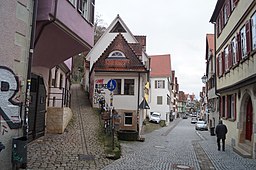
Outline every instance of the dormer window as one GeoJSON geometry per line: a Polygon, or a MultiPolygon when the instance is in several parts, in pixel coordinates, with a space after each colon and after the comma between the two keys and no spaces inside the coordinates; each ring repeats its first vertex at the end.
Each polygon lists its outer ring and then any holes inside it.
{"type": "Polygon", "coordinates": [[[113,51],[113,53],[112,51],[108,57],[109,58],[125,58],[125,55],[120,51],[113,51]]]}

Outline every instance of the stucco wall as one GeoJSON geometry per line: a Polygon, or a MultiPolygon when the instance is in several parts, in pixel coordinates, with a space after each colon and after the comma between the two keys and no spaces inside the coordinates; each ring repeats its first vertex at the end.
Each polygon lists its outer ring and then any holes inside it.
{"type": "Polygon", "coordinates": [[[31,25],[32,13],[32,9],[33,1],[31,0],[23,1],[25,0],[11,0],[13,1],[0,0],[0,18],[1,22],[0,27],[1,34],[0,35],[0,75],[2,76],[0,80],[1,82],[5,82],[7,86],[6,91],[1,91],[0,94],[1,103],[0,116],[0,141],[4,148],[0,152],[0,159],[1,169],[10,170],[12,169],[11,161],[12,143],[12,138],[22,136],[22,130],[20,122],[22,121],[24,114],[24,107],[21,103],[22,101],[24,105],[26,86],[27,66],[28,66],[27,62],[29,51],[31,25]]]}

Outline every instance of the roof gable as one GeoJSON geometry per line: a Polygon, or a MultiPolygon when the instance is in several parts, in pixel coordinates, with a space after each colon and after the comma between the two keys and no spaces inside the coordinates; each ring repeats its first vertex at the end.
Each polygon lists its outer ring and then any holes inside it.
{"type": "Polygon", "coordinates": [[[151,69],[150,73],[150,77],[171,77],[172,70],[171,69],[171,58],[170,54],[167,54],[163,55],[156,55],[150,56],[150,69],[151,69]]]}
{"type": "Polygon", "coordinates": [[[92,69],[93,64],[94,64],[104,51],[106,49],[116,36],[117,34],[121,32],[124,36],[128,43],[139,43],[137,39],[134,36],[126,25],[123,21],[119,15],[117,15],[117,16],[108,27],[104,33],[94,46],[87,56],[86,55],[86,59],[90,61],[90,69],[92,69]]]}
{"type": "Polygon", "coordinates": [[[145,66],[143,64],[139,59],[135,52],[131,47],[127,41],[125,39],[121,33],[115,37],[115,38],[100,57],[98,59],[95,63],[94,66],[94,71],[117,71],[128,72],[126,71],[133,72],[145,72],[146,70],[145,66]],[[125,57],[116,58],[110,57],[108,56],[114,51],[119,51],[124,54],[125,57]]]}

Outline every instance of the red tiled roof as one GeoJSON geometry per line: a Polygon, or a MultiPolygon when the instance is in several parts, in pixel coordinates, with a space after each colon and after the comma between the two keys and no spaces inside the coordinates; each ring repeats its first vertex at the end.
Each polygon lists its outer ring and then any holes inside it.
{"type": "Polygon", "coordinates": [[[170,54],[166,54],[164,55],[154,55],[150,56],[150,77],[171,77],[172,70],[171,69],[171,58],[170,54]]]}

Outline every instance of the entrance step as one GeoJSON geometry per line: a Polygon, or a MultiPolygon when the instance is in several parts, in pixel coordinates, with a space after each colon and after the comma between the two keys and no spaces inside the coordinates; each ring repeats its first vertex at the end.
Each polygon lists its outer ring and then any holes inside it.
{"type": "Polygon", "coordinates": [[[238,147],[245,151],[249,153],[252,153],[252,147],[250,143],[248,142],[244,142],[246,143],[238,143],[238,147]]]}
{"type": "Polygon", "coordinates": [[[252,158],[252,154],[251,153],[246,151],[248,149],[244,150],[243,148],[239,147],[240,145],[241,146],[244,147],[242,145],[238,144],[239,145],[239,146],[238,146],[233,147],[233,151],[240,155],[241,156],[245,158],[252,158]]]}

